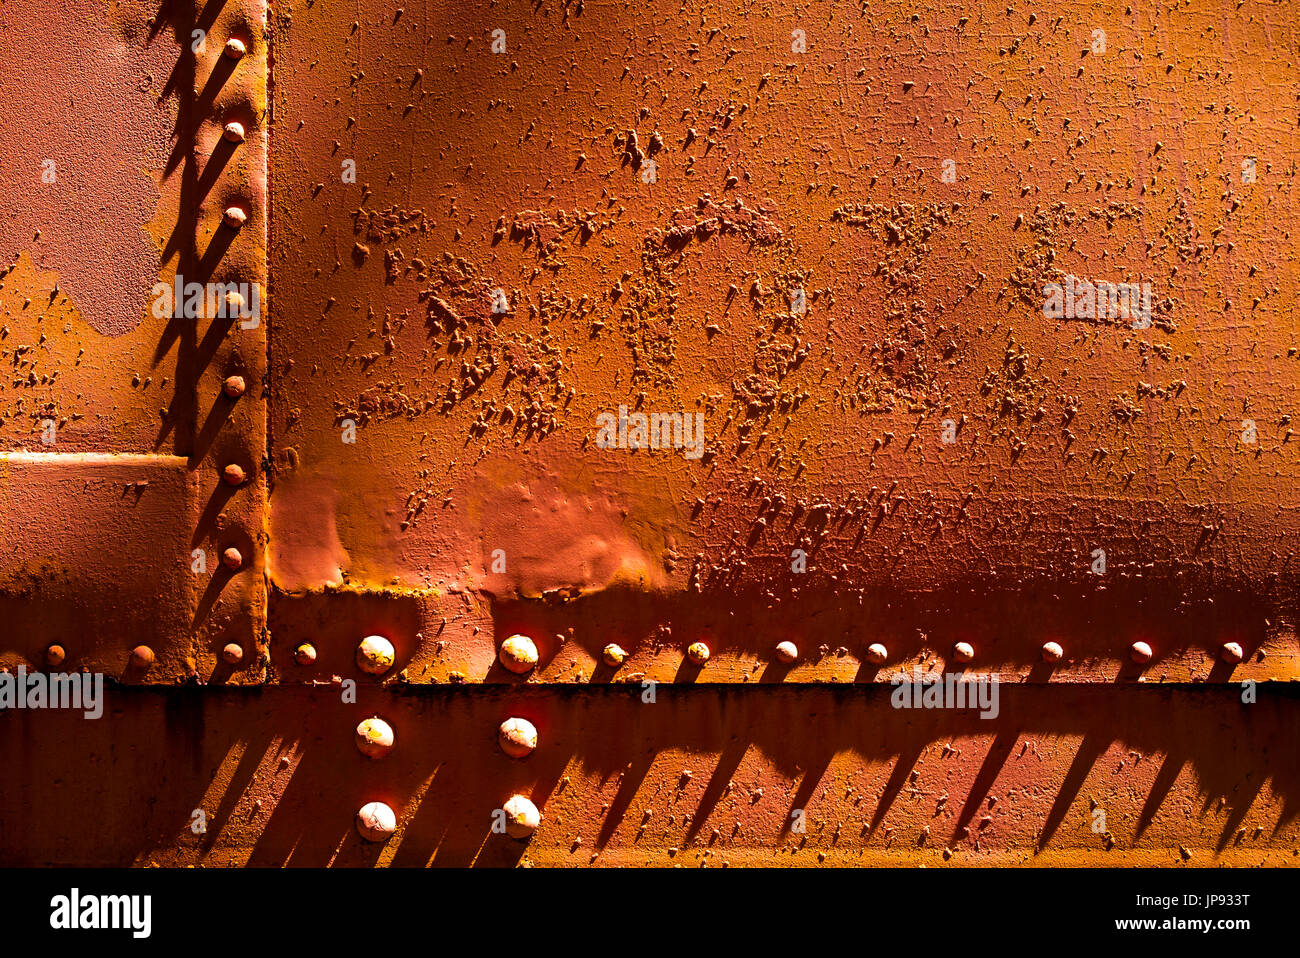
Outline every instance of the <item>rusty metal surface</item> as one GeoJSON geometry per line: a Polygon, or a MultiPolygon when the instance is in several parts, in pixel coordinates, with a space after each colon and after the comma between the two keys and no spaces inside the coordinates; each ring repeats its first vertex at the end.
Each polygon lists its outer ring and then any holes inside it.
{"type": "Polygon", "coordinates": [[[43,669],[52,642],[79,668],[115,679],[100,721],[66,711],[5,711],[0,748],[26,771],[0,793],[0,865],[1295,865],[1300,446],[1291,423],[1300,370],[1295,240],[1300,23],[1283,2],[927,9],[913,4],[555,3],[91,2],[0,3],[0,668],[43,669]],[[258,285],[261,321],[154,312],[150,288],[177,279],[258,285]],[[1044,289],[1072,278],[1150,285],[1150,315],[1049,316],[1044,289]],[[995,709],[897,707],[898,674],[1000,679],[995,709]],[[603,426],[637,414],[700,417],[675,448],[607,448],[603,426]]]}
{"type": "Polygon", "coordinates": [[[258,5],[216,10],[209,5],[126,3],[112,6],[69,0],[50,21],[47,4],[10,0],[0,6],[0,110],[0,175],[7,187],[0,202],[0,355],[7,369],[0,387],[0,556],[0,615],[13,626],[0,637],[0,664],[43,667],[45,646],[61,644],[72,669],[87,668],[126,681],[170,684],[190,677],[235,682],[260,681],[263,669],[265,484],[260,470],[265,444],[265,325],[218,314],[210,302],[188,317],[181,306],[185,284],[265,284],[266,48],[258,5]],[[221,223],[230,205],[245,205],[254,215],[238,232],[221,223]],[[130,652],[143,644],[157,657],[150,669],[130,667],[130,652]],[[238,490],[222,481],[222,469],[238,463],[249,478],[238,490]],[[221,391],[230,374],[252,386],[236,402],[221,391]],[[239,61],[223,53],[232,34],[249,42],[239,61]],[[221,555],[234,546],[245,559],[236,572],[222,565],[221,555]],[[230,642],[243,649],[237,669],[219,657],[230,642]],[[231,121],[245,130],[238,145],[222,135],[231,121]],[[157,284],[183,293],[164,302],[157,284]]]}
{"type": "Polygon", "coordinates": [[[587,674],[610,635],[631,652],[630,671],[671,678],[688,643],[711,636],[710,679],[741,681],[786,637],[806,652],[791,679],[852,678],[872,641],[887,645],[891,663],[947,657],[956,641],[972,641],[980,665],[1038,679],[1037,647],[1062,640],[1057,676],[1112,681],[1136,639],[1154,645],[1154,676],[1205,679],[1223,641],[1243,644],[1251,678],[1295,676],[1296,447],[1287,431],[1296,382],[1295,117],[1277,91],[1296,87],[1295,24],[1279,5],[1125,12],[1122,5],[961,19],[891,4],[877,33],[866,9],[765,7],[757,20],[723,6],[631,16],[616,3],[475,12],[435,2],[425,10],[368,7],[361,16],[319,4],[283,7],[277,58],[273,259],[278,270],[273,388],[272,603],[288,628],[320,606],[371,609],[365,598],[319,604],[304,594],[397,592],[416,616],[401,636],[412,681],[487,676],[496,643],[517,629],[572,636],[545,651],[546,678],[587,674]],[[1066,275],[1153,283],[1152,325],[1044,319],[1039,288],[1066,275]],[[597,448],[598,416],[620,409],[704,414],[705,455],[597,448]],[[1214,10],[1248,54],[1228,72],[1203,40],[1214,10]],[[1085,57],[1094,24],[1107,29],[1107,54],[1085,57]],[[794,549],[808,553],[806,575],[791,574],[794,549]],[[1243,157],[1255,157],[1255,183],[1240,182],[1243,157]],[[504,290],[510,311],[493,314],[494,289],[504,290]],[[1258,441],[1242,443],[1242,419],[1254,421],[1258,441]],[[1106,574],[1093,575],[1095,549],[1106,551],[1106,574]]]}
{"type": "Polygon", "coordinates": [[[655,705],[617,689],[446,689],[393,695],[372,689],[344,710],[332,690],[277,689],[252,698],[214,689],[200,694],[145,692],[112,697],[113,722],[85,723],[71,713],[23,713],[0,725],[0,746],[9,754],[32,738],[66,737],[69,765],[59,780],[27,777],[4,796],[30,810],[22,825],[0,831],[0,855],[9,863],[319,866],[397,865],[739,865],[1296,864],[1295,699],[1267,696],[1246,708],[1219,689],[1152,689],[1149,714],[1132,710],[1128,689],[1010,687],[996,721],[932,711],[899,718],[881,688],[768,688],[663,688],[655,705]],[[545,808],[542,823],[527,844],[493,832],[491,813],[516,791],[545,808]],[[496,747],[496,727],[511,715],[527,718],[539,728],[539,749],[524,761],[509,759],[496,747]],[[378,715],[393,725],[396,745],[382,761],[364,758],[352,744],[353,728],[361,715],[378,715]],[[386,843],[362,842],[353,826],[357,807],[381,800],[397,811],[401,827],[386,843]],[[207,833],[192,832],[193,809],[207,810],[207,833]],[[68,822],[99,822],[93,841],[68,822]],[[1095,808],[1106,810],[1108,830],[1092,830],[1095,808]],[[151,782],[148,806],[139,803],[140,782],[151,782]],[[804,810],[806,831],[794,828],[794,810],[804,810]]]}

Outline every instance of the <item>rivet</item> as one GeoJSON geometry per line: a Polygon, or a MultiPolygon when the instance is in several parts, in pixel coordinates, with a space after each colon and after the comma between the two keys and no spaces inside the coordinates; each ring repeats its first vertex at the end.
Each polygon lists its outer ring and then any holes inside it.
{"type": "Polygon", "coordinates": [[[512,838],[521,839],[529,837],[536,829],[540,822],[541,815],[534,803],[524,796],[516,794],[509,799],[503,807],[506,817],[506,826],[507,832],[512,838]]]}
{"type": "Polygon", "coordinates": [[[235,399],[240,398],[244,393],[246,389],[245,379],[241,376],[233,375],[226,378],[223,384],[223,391],[228,398],[235,399]]]}
{"type": "Polygon", "coordinates": [[[236,121],[231,121],[226,124],[224,128],[223,135],[226,140],[235,143],[243,143],[246,135],[244,126],[240,123],[236,121]]]}
{"type": "Polygon", "coordinates": [[[234,229],[239,229],[246,223],[248,216],[245,210],[236,206],[228,207],[224,212],[223,219],[226,225],[234,229]]]}
{"type": "Polygon", "coordinates": [[[247,49],[245,44],[242,40],[233,37],[228,39],[225,45],[224,50],[225,55],[233,59],[237,60],[241,58],[245,55],[247,49]]]}
{"type": "Polygon", "coordinates": [[[516,634],[509,637],[502,643],[499,653],[499,660],[506,669],[517,674],[524,674],[536,665],[539,657],[536,645],[529,637],[521,634],[516,634]]]}
{"type": "Polygon", "coordinates": [[[1147,643],[1143,641],[1135,641],[1130,648],[1130,656],[1133,662],[1140,664],[1149,662],[1153,656],[1153,652],[1151,646],[1147,643]]]}
{"type": "Polygon", "coordinates": [[[708,660],[710,656],[710,651],[707,645],[702,642],[695,642],[690,645],[687,650],[687,655],[690,662],[697,666],[703,666],[708,660]]]}
{"type": "Polygon", "coordinates": [[[1243,660],[1244,652],[1241,645],[1236,642],[1228,642],[1223,644],[1220,650],[1220,659],[1226,663],[1234,664],[1239,663],[1243,660]]]}
{"type": "Polygon", "coordinates": [[[498,739],[502,751],[512,758],[522,758],[532,753],[536,749],[538,734],[536,728],[531,722],[521,718],[509,718],[500,724],[498,739]]]}
{"type": "Polygon", "coordinates": [[[364,720],[355,729],[355,744],[362,754],[369,758],[374,759],[384,757],[394,746],[394,733],[388,722],[376,717],[372,717],[364,720]]]}
{"type": "Polygon", "coordinates": [[[382,674],[387,671],[393,666],[395,659],[395,650],[391,642],[382,636],[372,635],[364,638],[359,645],[356,652],[356,664],[362,671],[374,675],[382,674]]]}
{"type": "Polygon", "coordinates": [[[222,562],[225,567],[231,570],[237,570],[242,567],[243,560],[242,555],[238,549],[234,547],[230,547],[224,550],[222,557],[222,562]]]}
{"type": "Polygon", "coordinates": [[[45,661],[48,667],[56,667],[62,664],[66,659],[66,651],[60,644],[52,644],[45,650],[45,661]]]}
{"type": "Polygon", "coordinates": [[[887,649],[882,643],[872,643],[867,650],[867,660],[873,664],[881,664],[887,659],[887,649]]]}
{"type": "Polygon", "coordinates": [[[371,802],[361,808],[356,817],[356,827],[363,838],[373,842],[382,842],[387,840],[396,830],[396,818],[392,809],[383,802],[371,802]]]}
{"type": "Polygon", "coordinates": [[[298,664],[304,666],[312,664],[316,661],[317,655],[315,648],[309,643],[301,643],[295,651],[295,659],[298,664]]]}
{"type": "Polygon", "coordinates": [[[775,654],[778,661],[783,664],[792,664],[798,657],[798,652],[797,647],[792,641],[783,641],[776,646],[775,654]]]}
{"type": "Polygon", "coordinates": [[[602,659],[606,665],[615,668],[620,666],[626,661],[627,653],[621,647],[612,643],[605,646],[602,652],[602,659]]]}
{"type": "Polygon", "coordinates": [[[1049,641],[1044,643],[1041,649],[1041,656],[1044,662],[1055,662],[1060,661],[1063,656],[1063,649],[1061,645],[1054,641],[1049,641]]]}
{"type": "Polygon", "coordinates": [[[139,645],[132,650],[130,658],[131,665],[138,669],[147,669],[155,663],[155,655],[152,649],[146,645],[139,645]]]}
{"type": "Polygon", "coordinates": [[[241,645],[232,642],[226,645],[222,651],[222,658],[227,664],[234,665],[242,661],[243,655],[243,650],[241,645]]]}
{"type": "Polygon", "coordinates": [[[234,486],[240,485],[245,481],[246,477],[245,473],[242,467],[237,464],[230,464],[225,467],[223,471],[223,480],[228,484],[234,486]]]}
{"type": "Polygon", "coordinates": [[[972,661],[974,657],[974,650],[971,644],[966,642],[959,642],[954,646],[953,653],[953,658],[958,662],[966,663],[972,661]]]}
{"type": "Polygon", "coordinates": [[[224,298],[225,308],[224,316],[228,316],[246,315],[244,308],[245,301],[243,296],[237,290],[228,290],[225,294],[224,298]]]}

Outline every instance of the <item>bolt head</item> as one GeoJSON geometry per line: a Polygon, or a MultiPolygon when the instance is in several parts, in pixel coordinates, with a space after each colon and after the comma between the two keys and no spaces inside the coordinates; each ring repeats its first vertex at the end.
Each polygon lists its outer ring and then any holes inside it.
{"type": "Polygon", "coordinates": [[[783,664],[792,664],[798,657],[798,652],[797,647],[792,641],[783,641],[777,645],[775,652],[776,657],[779,662],[783,664]]]}
{"type": "Polygon", "coordinates": [[[1153,651],[1150,645],[1143,641],[1135,641],[1130,648],[1130,657],[1132,661],[1138,664],[1143,664],[1149,662],[1153,656],[1153,651]]]}
{"type": "Polygon", "coordinates": [[[1061,645],[1054,641],[1049,641],[1044,643],[1041,649],[1041,656],[1044,662],[1057,662],[1061,660],[1063,656],[1063,649],[1061,645]]]}
{"type": "Polygon", "coordinates": [[[888,653],[886,647],[880,643],[873,643],[868,647],[866,655],[869,662],[877,665],[885,663],[888,653]]]}
{"type": "Polygon", "coordinates": [[[298,664],[305,666],[313,664],[316,661],[317,653],[313,645],[309,643],[303,643],[296,648],[295,653],[295,659],[298,664]]]}
{"type": "Polygon", "coordinates": [[[356,818],[356,828],[364,839],[374,842],[385,842],[396,830],[396,818],[392,809],[383,802],[371,802],[362,807],[358,812],[356,818]]]}
{"type": "Polygon", "coordinates": [[[239,38],[232,37],[228,39],[224,47],[224,54],[229,57],[236,60],[240,59],[246,54],[247,50],[246,44],[239,38]]]}
{"type": "Polygon", "coordinates": [[[528,672],[537,664],[539,657],[536,645],[530,637],[520,634],[516,634],[509,637],[502,643],[499,653],[499,660],[504,668],[516,674],[522,674],[528,672]]]}
{"type": "Polygon", "coordinates": [[[956,662],[967,663],[973,660],[975,654],[972,644],[965,642],[959,642],[954,646],[953,653],[953,657],[956,662]]]}
{"type": "Polygon", "coordinates": [[[703,666],[708,660],[710,656],[710,651],[707,645],[702,642],[695,642],[690,645],[687,650],[687,656],[690,662],[697,666],[703,666]]]}
{"type": "Polygon", "coordinates": [[[247,221],[248,217],[247,212],[239,207],[233,206],[226,209],[223,214],[223,220],[227,226],[233,229],[239,229],[243,227],[247,221]]]}
{"type": "Polygon", "coordinates": [[[226,645],[222,651],[222,659],[228,664],[235,665],[242,661],[244,655],[242,645],[233,642],[226,645]]]}
{"type": "Polygon", "coordinates": [[[355,743],[360,752],[370,759],[378,759],[389,753],[394,745],[394,733],[388,722],[373,716],[359,723],[355,731],[355,743]]]}
{"type": "Polygon", "coordinates": [[[230,547],[225,549],[222,555],[222,562],[225,567],[233,571],[240,569],[243,563],[243,559],[242,555],[238,549],[234,547],[230,547]]]}
{"type": "Polygon", "coordinates": [[[1233,664],[1240,663],[1244,657],[1244,652],[1242,646],[1236,642],[1227,642],[1221,647],[1219,655],[1220,659],[1226,663],[1233,664]]]}
{"type": "Polygon", "coordinates": [[[510,718],[501,723],[499,729],[498,742],[503,752],[512,758],[522,758],[532,753],[537,745],[538,734],[535,726],[530,722],[521,718],[510,718]]]}
{"type": "Polygon", "coordinates": [[[620,667],[626,660],[627,655],[626,651],[616,644],[610,643],[602,650],[602,659],[606,665],[615,668],[620,667]]]}
{"type": "Polygon", "coordinates": [[[130,656],[130,663],[132,667],[139,669],[147,669],[153,665],[155,661],[155,654],[149,646],[141,644],[133,649],[130,656]]]}
{"type": "Polygon", "coordinates": [[[51,644],[45,651],[44,657],[47,666],[53,668],[62,664],[66,659],[66,652],[63,646],[56,644],[51,644]]]}
{"type": "Polygon", "coordinates": [[[226,140],[235,143],[241,143],[245,141],[246,136],[245,129],[242,123],[235,121],[226,123],[223,131],[223,135],[226,140]]]}
{"type": "Polygon", "coordinates": [[[357,648],[356,657],[357,666],[364,672],[374,675],[379,675],[385,673],[393,666],[395,659],[395,648],[387,638],[375,634],[364,638],[357,648]]]}
{"type": "Polygon", "coordinates": [[[233,375],[225,379],[223,386],[223,391],[226,396],[232,399],[237,399],[244,395],[246,388],[245,379],[241,376],[233,375]]]}
{"type": "Polygon", "coordinates": [[[509,799],[503,807],[506,817],[506,829],[510,837],[517,839],[525,839],[532,835],[540,823],[541,815],[534,803],[524,796],[516,794],[509,799]]]}
{"type": "Polygon", "coordinates": [[[241,485],[246,479],[246,475],[243,468],[237,464],[229,464],[224,468],[222,476],[225,482],[230,485],[235,486],[241,485]]]}

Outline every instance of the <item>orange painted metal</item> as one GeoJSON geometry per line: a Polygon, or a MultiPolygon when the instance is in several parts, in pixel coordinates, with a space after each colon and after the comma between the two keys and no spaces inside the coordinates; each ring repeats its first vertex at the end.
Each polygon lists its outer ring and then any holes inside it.
{"type": "Polygon", "coordinates": [[[0,393],[0,615],[13,626],[0,639],[0,664],[41,667],[44,647],[55,641],[67,648],[67,669],[90,669],[129,683],[260,682],[264,668],[265,422],[265,325],[258,319],[266,280],[266,38],[257,4],[210,14],[203,5],[126,3],[107,15],[101,3],[71,2],[50,23],[47,4],[21,1],[0,10],[2,97],[0,235],[6,260],[0,267],[0,354],[9,370],[0,393]],[[237,232],[221,224],[222,211],[234,201],[247,204],[255,215],[237,232]],[[256,385],[236,401],[221,392],[224,378],[235,374],[256,385]],[[245,290],[245,313],[217,311],[228,288],[245,290]],[[244,36],[251,48],[239,62],[222,55],[231,35],[244,36]],[[156,653],[148,670],[130,666],[129,652],[143,643],[156,653]],[[233,462],[249,477],[238,489],[222,482],[222,471],[233,462]],[[250,558],[237,571],[222,564],[222,553],[233,546],[250,558]],[[227,122],[240,122],[248,132],[237,145],[222,136],[227,122]],[[230,642],[245,652],[237,669],[219,655],[230,642]],[[203,288],[191,311],[185,311],[190,283],[203,288]]]}
{"type": "Polygon", "coordinates": [[[984,5],[968,12],[907,4],[499,5],[292,2],[67,4],[52,21],[41,3],[8,0],[0,15],[0,511],[0,667],[43,668],[57,642],[63,663],[118,679],[101,721],[51,709],[0,718],[0,751],[31,771],[0,794],[0,863],[215,865],[1295,865],[1300,445],[1291,422],[1300,369],[1295,241],[1299,24],[1282,3],[984,5]],[[257,320],[154,312],[150,289],[178,278],[257,289],[257,320]],[[898,708],[898,675],[1000,680],[992,708],[898,708]],[[1151,298],[1076,310],[1075,280],[1151,298]]]}
{"type": "Polygon", "coordinates": [[[355,705],[341,706],[338,690],[276,687],[254,696],[240,690],[141,690],[112,696],[113,721],[85,722],[78,713],[24,711],[0,721],[0,749],[19,754],[33,741],[61,741],[59,774],[26,776],[4,790],[0,856],[8,865],[56,863],[257,866],[655,865],[665,867],[888,865],[967,866],[1296,865],[1295,698],[1265,694],[1250,707],[1220,688],[1132,689],[1095,685],[1005,687],[997,719],[938,710],[896,711],[881,686],[660,687],[655,704],[643,703],[639,689],[564,687],[361,690],[355,705]],[[493,813],[515,792],[530,798],[542,812],[541,825],[526,844],[493,830],[493,813]],[[356,810],[376,800],[394,809],[399,828],[386,843],[364,842],[353,827],[356,810]],[[526,759],[512,759],[498,748],[498,725],[510,716],[528,719],[538,730],[538,748],[526,759]],[[373,715],[391,724],[395,745],[383,759],[366,758],[354,744],[356,724],[373,715]]]}

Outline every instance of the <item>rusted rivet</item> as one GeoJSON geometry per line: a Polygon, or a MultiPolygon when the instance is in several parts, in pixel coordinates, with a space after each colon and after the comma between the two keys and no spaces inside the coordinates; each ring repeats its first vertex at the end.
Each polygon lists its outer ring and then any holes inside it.
{"type": "Polygon", "coordinates": [[[242,555],[238,549],[234,547],[230,547],[225,549],[222,555],[222,562],[225,567],[233,571],[241,568],[243,561],[242,555]]]}
{"type": "Polygon", "coordinates": [[[604,647],[602,654],[602,658],[605,664],[613,668],[617,668],[625,662],[627,654],[621,647],[616,644],[611,643],[604,647]]]}
{"type": "Polygon", "coordinates": [[[228,207],[224,212],[223,217],[225,224],[233,229],[240,229],[247,221],[248,216],[245,210],[236,206],[228,207]]]}
{"type": "Polygon", "coordinates": [[[512,838],[521,839],[529,837],[536,829],[540,822],[541,815],[534,803],[524,796],[516,794],[509,799],[503,807],[506,817],[506,826],[507,832],[512,838]]]}
{"type": "Polygon", "coordinates": [[[233,59],[237,60],[241,58],[245,55],[247,50],[246,45],[242,40],[233,37],[228,39],[225,45],[224,50],[225,55],[233,59]]]}
{"type": "Polygon", "coordinates": [[[243,649],[240,644],[232,642],[226,645],[222,651],[222,658],[227,664],[234,665],[242,661],[243,655],[243,649]]]}
{"type": "Polygon", "coordinates": [[[316,661],[317,655],[315,648],[309,643],[301,643],[295,651],[295,659],[298,664],[304,666],[312,664],[316,661]]]}
{"type": "Polygon", "coordinates": [[[1236,642],[1228,642],[1223,644],[1220,650],[1219,657],[1223,662],[1233,664],[1239,663],[1243,660],[1244,652],[1241,645],[1236,642]]]}
{"type": "Polygon", "coordinates": [[[373,842],[382,842],[387,840],[396,830],[396,818],[392,809],[383,802],[371,802],[361,808],[356,817],[356,827],[363,838],[373,842]]]}
{"type": "Polygon", "coordinates": [[[783,641],[776,646],[775,654],[778,661],[783,664],[791,664],[798,658],[798,652],[797,647],[792,641],[783,641]]]}
{"type": "Polygon", "coordinates": [[[1061,645],[1054,641],[1049,641],[1044,643],[1041,649],[1041,656],[1044,662],[1056,662],[1061,660],[1063,656],[1063,649],[1061,645]]]}
{"type": "Polygon", "coordinates": [[[223,471],[223,480],[228,484],[234,486],[240,485],[245,481],[246,477],[245,473],[242,467],[237,464],[228,464],[223,471]]]}
{"type": "Polygon", "coordinates": [[[959,642],[954,646],[953,653],[953,658],[958,662],[966,663],[972,661],[974,657],[974,650],[971,644],[966,642],[959,642]]]}
{"type": "Polygon", "coordinates": [[[245,301],[243,296],[238,291],[230,290],[226,292],[224,297],[225,309],[224,315],[229,317],[245,315],[244,308],[245,301]]]}
{"type": "Polygon", "coordinates": [[[132,650],[130,658],[131,665],[138,669],[147,669],[153,665],[155,661],[155,655],[152,649],[146,645],[139,645],[132,650]]]}
{"type": "Polygon", "coordinates": [[[395,662],[395,650],[391,642],[382,636],[372,635],[364,638],[359,645],[356,652],[356,663],[361,670],[370,674],[379,675],[389,670],[395,662]]]}
{"type": "Polygon", "coordinates": [[[226,140],[235,143],[241,143],[245,141],[246,136],[243,124],[236,121],[232,121],[225,124],[223,135],[226,140]]]}
{"type": "Polygon", "coordinates": [[[377,717],[373,717],[363,720],[355,729],[355,742],[358,749],[368,758],[375,759],[385,756],[392,748],[394,744],[394,734],[390,725],[385,721],[377,717]]]}
{"type": "Polygon", "coordinates": [[[887,659],[887,649],[882,643],[873,643],[868,648],[866,653],[868,661],[874,664],[881,664],[887,659]]]}
{"type": "Polygon", "coordinates": [[[510,635],[502,644],[499,653],[499,659],[502,665],[511,672],[518,674],[526,673],[536,665],[539,657],[536,645],[529,637],[521,634],[510,635]]]}
{"type": "Polygon", "coordinates": [[[1147,643],[1143,641],[1135,641],[1130,648],[1130,656],[1133,662],[1140,664],[1149,662],[1153,656],[1153,652],[1151,646],[1147,643]]]}
{"type": "Polygon", "coordinates": [[[233,375],[226,378],[223,384],[223,391],[226,396],[232,399],[238,399],[243,395],[246,389],[245,379],[241,376],[233,375]]]}
{"type": "Polygon", "coordinates": [[[695,642],[690,645],[687,650],[687,655],[690,662],[697,666],[703,666],[708,660],[710,656],[710,651],[707,645],[702,642],[695,642]]]}
{"type": "Polygon", "coordinates": [[[521,718],[509,718],[500,724],[498,739],[501,749],[512,758],[522,758],[530,754],[536,748],[538,735],[535,726],[530,722],[521,718]]]}
{"type": "Polygon", "coordinates": [[[61,665],[66,659],[66,651],[60,644],[52,644],[46,649],[44,658],[47,666],[52,668],[61,665]]]}

